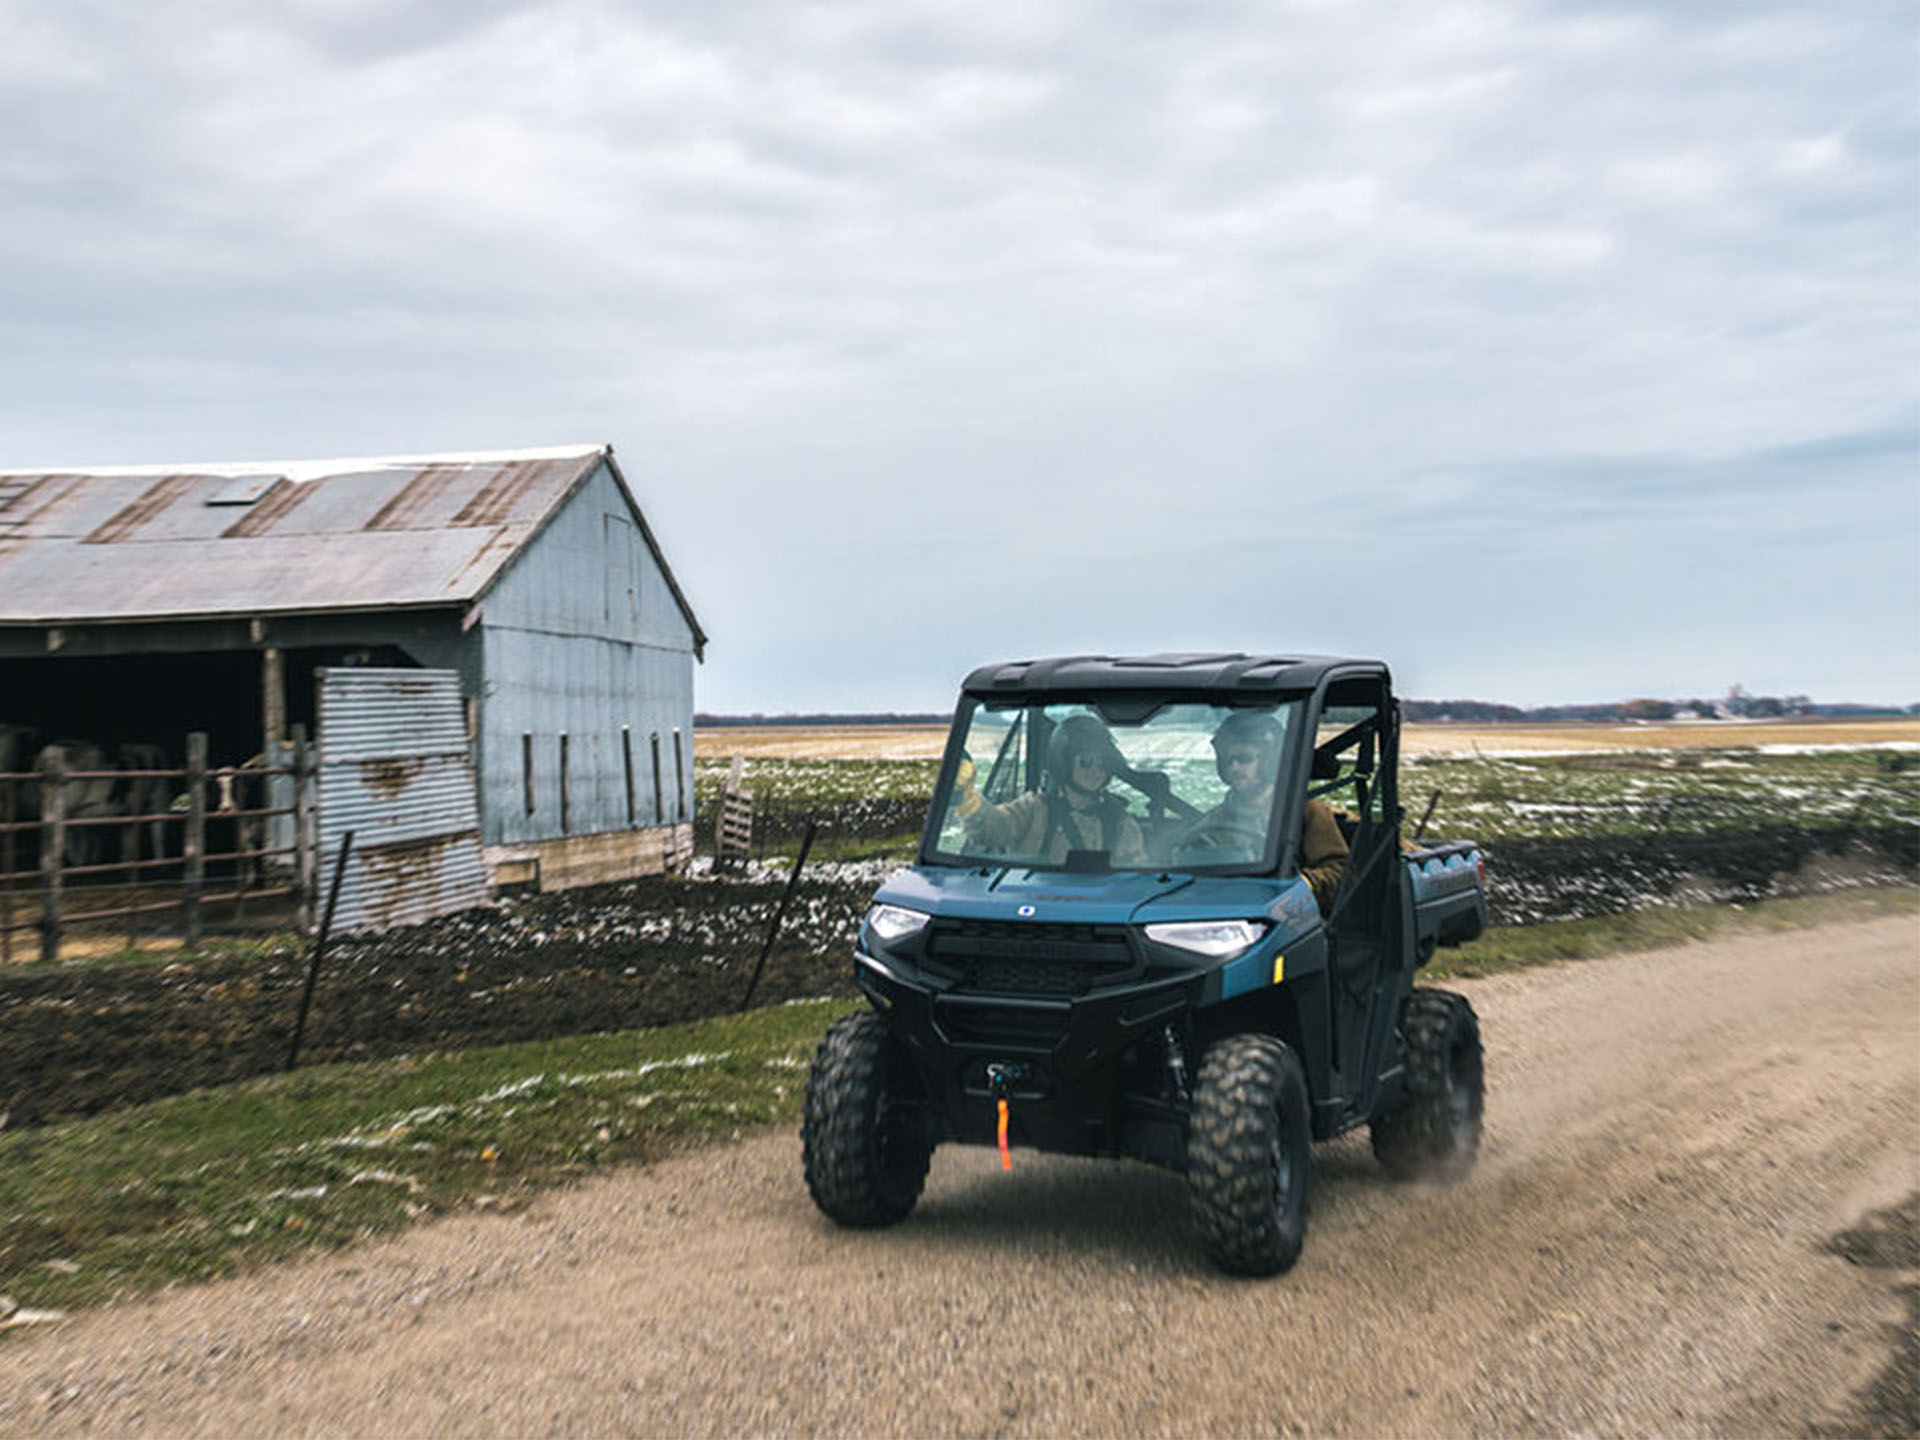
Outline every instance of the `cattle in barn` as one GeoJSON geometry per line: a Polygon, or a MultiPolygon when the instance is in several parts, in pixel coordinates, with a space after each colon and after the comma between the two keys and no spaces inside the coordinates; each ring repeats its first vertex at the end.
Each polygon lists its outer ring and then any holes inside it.
{"type": "Polygon", "coordinates": [[[118,768],[124,773],[117,799],[118,812],[129,817],[153,817],[130,823],[122,833],[122,861],[131,862],[141,858],[142,838],[150,860],[167,857],[167,821],[162,817],[168,812],[173,788],[167,775],[152,773],[168,769],[168,756],[163,746],[142,742],[122,744],[117,751],[118,768]]]}
{"type": "Polygon", "coordinates": [[[266,846],[267,826],[264,817],[242,813],[267,808],[267,777],[256,773],[268,764],[264,754],[256,754],[239,766],[216,772],[214,777],[217,796],[214,816],[232,816],[232,851],[242,857],[235,862],[237,874],[243,889],[255,883],[261,865],[257,852],[266,846]]]}
{"type": "MultiPolygon", "coordinates": [[[[31,726],[0,722],[0,775],[25,775],[31,771],[38,748],[39,732],[31,726]]],[[[39,811],[37,783],[30,779],[0,780],[0,820],[10,813],[18,820],[29,820],[37,817],[39,811]]]]}
{"type": "Polygon", "coordinates": [[[0,773],[22,773],[29,768],[32,756],[36,750],[37,731],[29,726],[0,722],[0,773]]]}
{"type": "MultiPolygon", "coordinates": [[[[69,776],[79,775],[85,777],[66,780],[64,813],[67,821],[100,819],[120,814],[116,781],[110,756],[102,747],[89,741],[68,739],[54,742],[62,752],[64,768],[69,776]]],[[[105,826],[91,824],[71,825],[67,827],[64,861],[68,866],[91,866],[100,863],[106,851],[105,826]]],[[[36,759],[36,769],[45,753],[44,748],[36,759]]]]}

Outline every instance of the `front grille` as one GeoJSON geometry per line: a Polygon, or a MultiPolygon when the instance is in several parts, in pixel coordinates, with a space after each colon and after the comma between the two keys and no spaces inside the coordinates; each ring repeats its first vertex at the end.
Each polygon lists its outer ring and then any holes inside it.
{"type": "Polygon", "coordinates": [[[951,1042],[963,1044],[991,1045],[1038,1049],[1053,1049],[1065,1036],[1071,1019],[1065,1009],[1029,1009],[1021,1007],[949,1003],[938,1004],[937,1024],[951,1042]]]}
{"type": "Polygon", "coordinates": [[[1127,927],[1053,922],[1019,922],[937,919],[930,925],[925,956],[930,967],[948,975],[957,990],[989,994],[1059,997],[1080,996],[1101,986],[1124,981],[1139,973],[1140,964],[1127,927]]]}

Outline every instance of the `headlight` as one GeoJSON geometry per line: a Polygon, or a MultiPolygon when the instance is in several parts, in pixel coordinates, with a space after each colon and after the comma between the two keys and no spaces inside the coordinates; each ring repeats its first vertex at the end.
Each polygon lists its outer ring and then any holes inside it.
{"type": "Polygon", "coordinates": [[[930,917],[922,912],[886,904],[876,904],[869,910],[866,923],[881,941],[890,943],[913,935],[926,926],[930,917]]]}
{"type": "Polygon", "coordinates": [[[1155,923],[1145,926],[1146,937],[1156,942],[1208,957],[1224,959],[1239,955],[1256,944],[1265,932],[1265,924],[1247,920],[1155,923]]]}

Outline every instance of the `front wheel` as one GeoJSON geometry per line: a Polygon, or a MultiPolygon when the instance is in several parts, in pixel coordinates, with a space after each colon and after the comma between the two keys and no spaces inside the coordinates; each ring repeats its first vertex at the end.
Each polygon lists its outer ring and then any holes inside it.
{"type": "Polygon", "coordinates": [[[1206,1050],[1193,1091],[1186,1171],[1192,1212],[1206,1250],[1215,1264],[1228,1273],[1265,1276],[1287,1271],[1297,1260],[1304,1240],[1311,1144],[1308,1091],[1298,1057],[1285,1043],[1263,1034],[1240,1034],[1223,1038],[1206,1050]]]}
{"type": "Polygon", "coordinates": [[[1371,1125],[1372,1149],[1383,1167],[1394,1179],[1458,1181],[1470,1171],[1478,1155],[1484,1108],[1483,1054],[1476,1014],[1464,996],[1421,987],[1409,994],[1401,1020],[1405,1049],[1406,1099],[1396,1108],[1376,1118],[1371,1125]]]}
{"type": "Polygon", "coordinates": [[[905,1051],[876,1013],[865,1011],[844,1017],[829,1027],[816,1055],[808,1082],[802,1131],[804,1172],[811,1197],[825,1214],[846,1227],[873,1228],[894,1224],[912,1211],[929,1170],[932,1143],[924,1091],[905,1051]]]}

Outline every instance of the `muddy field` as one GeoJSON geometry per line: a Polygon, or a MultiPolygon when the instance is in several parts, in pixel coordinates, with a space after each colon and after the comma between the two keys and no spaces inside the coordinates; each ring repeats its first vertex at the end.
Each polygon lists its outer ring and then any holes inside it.
{"type": "MultiPolygon", "coordinates": [[[[496,906],[377,936],[337,938],[325,956],[300,1056],[302,1064],[336,1061],[671,1023],[740,1008],[784,886],[784,876],[726,880],[660,878],[568,894],[504,899],[496,906]]],[[[0,976],[0,1107],[13,1125],[42,1123],[283,1068],[305,979],[306,951],[288,944],[259,953],[221,954],[167,964],[17,968],[0,976]]],[[[802,886],[753,996],[755,1005],[850,990],[851,931],[877,880],[872,874],[843,867],[802,886]]]]}
{"type": "MultiPolygon", "coordinates": [[[[337,938],[325,956],[301,1053],[303,1064],[348,1060],[673,1023],[737,1009],[745,999],[788,877],[778,868],[756,867],[743,877],[658,878],[562,894],[509,896],[494,906],[379,935],[337,938]]],[[[306,951],[290,942],[241,953],[218,953],[190,961],[15,967],[0,975],[0,1110],[12,1125],[46,1123],[283,1068],[305,977],[306,951]]],[[[1912,880],[1911,834],[1784,827],[1714,840],[1657,837],[1518,843],[1491,851],[1489,894],[1495,923],[1529,923],[1667,905],[1749,900],[1912,880]]],[[[896,859],[809,866],[753,994],[753,1004],[853,992],[849,957],[859,917],[896,859]]]]}

